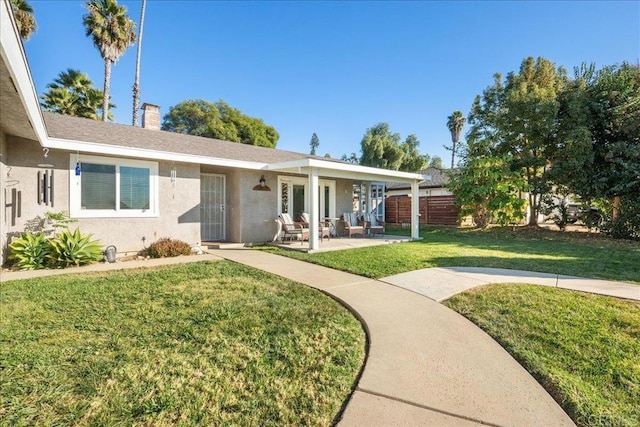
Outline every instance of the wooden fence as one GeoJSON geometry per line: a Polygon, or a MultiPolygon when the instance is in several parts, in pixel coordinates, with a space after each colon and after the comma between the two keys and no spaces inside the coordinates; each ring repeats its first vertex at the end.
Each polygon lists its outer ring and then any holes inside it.
{"type": "MultiPolygon", "coordinates": [[[[421,196],[419,202],[419,211],[420,215],[419,220],[420,224],[439,225],[458,225],[458,209],[454,203],[455,196],[450,195],[445,196],[421,196]]],[[[387,223],[396,224],[406,224],[411,222],[411,198],[407,196],[393,196],[385,199],[385,219],[387,223]]]]}

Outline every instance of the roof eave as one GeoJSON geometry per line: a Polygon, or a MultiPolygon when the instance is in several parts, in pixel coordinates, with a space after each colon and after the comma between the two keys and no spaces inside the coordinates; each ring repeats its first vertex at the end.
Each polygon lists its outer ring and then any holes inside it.
{"type": "Polygon", "coordinates": [[[138,148],[126,147],[72,140],[48,137],[43,146],[47,148],[95,154],[136,158],[155,160],[163,160],[179,162],[237,168],[258,170],[265,169],[267,165],[263,163],[195,155],[138,148]]]}
{"type": "Polygon", "coordinates": [[[11,75],[12,80],[24,107],[36,137],[41,144],[46,140],[47,134],[36,91],[28,64],[26,54],[23,47],[11,9],[11,4],[10,0],[2,0],[2,5],[0,8],[0,37],[2,41],[0,44],[0,53],[11,75]]]}

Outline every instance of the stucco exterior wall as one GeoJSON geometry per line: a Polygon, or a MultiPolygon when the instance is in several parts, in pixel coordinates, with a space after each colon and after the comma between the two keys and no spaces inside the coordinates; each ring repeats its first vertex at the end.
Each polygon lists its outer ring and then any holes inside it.
{"type": "Polygon", "coordinates": [[[5,258],[6,244],[7,246],[6,238],[7,226],[5,218],[5,192],[10,190],[7,180],[6,173],[5,162],[7,158],[7,142],[6,144],[7,137],[0,129],[0,265],[5,258]]]}
{"type": "MultiPolygon", "coordinates": [[[[173,164],[173,162],[159,162],[159,216],[151,218],[79,218],[70,228],[79,227],[83,233],[92,233],[104,246],[115,245],[120,255],[133,254],[161,237],[169,237],[181,240],[196,246],[200,241],[200,196],[199,192],[200,172],[200,165],[182,164],[173,164]],[[177,176],[175,187],[171,182],[171,168],[176,166],[177,176]]],[[[3,207],[3,238],[8,239],[23,232],[28,222],[38,217],[43,217],[46,211],[58,212],[62,211],[69,212],[69,157],[76,154],[59,150],[50,150],[46,159],[42,149],[37,142],[13,137],[8,137],[6,155],[2,156],[10,170],[4,187],[10,183],[19,195],[20,204],[19,213],[12,225],[11,207],[3,207]],[[37,172],[45,170],[54,171],[54,198],[53,205],[37,204],[37,172]],[[49,164],[53,167],[39,167],[38,164],[49,164]]]]}

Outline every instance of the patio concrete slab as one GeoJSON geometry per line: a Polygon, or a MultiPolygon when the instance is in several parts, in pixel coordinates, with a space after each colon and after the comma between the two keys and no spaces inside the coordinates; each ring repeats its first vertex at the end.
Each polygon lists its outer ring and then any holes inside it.
{"type": "Polygon", "coordinates": [[[583,278],[572,276],[504,269],[473,267],[439,267],[413,271],[383,278],[380,281],[404,288],[428,297],[437,301],[443,301],[456,294],[475,287],[491,283],[527,283],[580,291],[636,300],[640,300],[640,285],[623,282],[583,278]]]}
{"type": "Polygon", "coordinates": [[[221,257],[258,268],[318,288],[340,300],[357,313],[364,323],[369,339],[369,350],[367,362],[355,392],[342,417],[340,425],[465,425],[469,424],[562,426],[574,424],[543,388],[501,347],[485,333],[463,317],[436,302],[399,287],[264,252],[245,250],[214,251],[221,257]]]}

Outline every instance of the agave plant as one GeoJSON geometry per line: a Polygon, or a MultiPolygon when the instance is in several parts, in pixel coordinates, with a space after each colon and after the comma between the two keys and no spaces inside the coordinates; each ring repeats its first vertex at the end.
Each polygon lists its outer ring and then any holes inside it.
{"type": "Polygon", "coordinates": [[[48,261],[48,255],[50,251],[50,244],[43,232],[35,234],[30,232],[20,234],[22,235],[18,238],[14,238],[9,246],[11,253],[9,258],[16,261],[20,268],[30,270],[46,268],[48,261]]]}
{"type": "Polygon", "coordinates": [[[78,266],[88,264],[99,260],[102,256],[103,250],[98,241],[91,240],[92,234],[82,235],[77,228],[73,233],[67,229],[57,234],[50,242],[51,248],[49,256],[52,266],[59,268],[65,268],[69,266],[78,266]]]}

